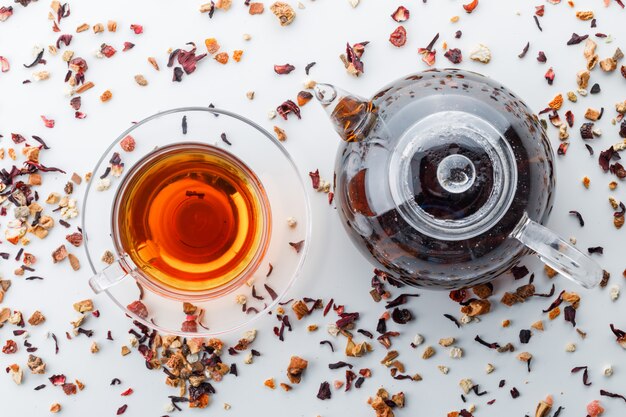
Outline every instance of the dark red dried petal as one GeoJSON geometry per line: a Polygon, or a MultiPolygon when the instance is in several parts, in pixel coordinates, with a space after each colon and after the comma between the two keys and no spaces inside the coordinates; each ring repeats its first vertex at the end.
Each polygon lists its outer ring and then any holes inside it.
{"type": "Polygon", "coordinates": [[[11,132],[11,137],[13,142],[16,144],[18,144],[23,142],[27,139],[25,137],[20,134],[12,133],[11,132]]]}
{"type": "Polygon", "coordinates": [[[70,106],[76,111],[78,111],[80,109],[82,102],[81,98],[82,97],[78,96],[73,98],[70,100],[70,106]]]}
{"type": "Polygon", "coordinates": [[[542,51],[540,51],[538,52],[537,61],[543,63],[547,62],[547,58],[544,52],[542,51]]]}
{"type": "MultiPolygon", "coordinates": [[[[177,58],[179,63],[182,67],[186,74],[190,74],[196,70],[197,62],[198,62],[207,56],[207,54],[204,54],[196,56],[195,52],[196,50],[196,46],[192,41],[187,44],[192,45],[192,49],[188,51],[182,50],[177,50],[177,58]]],[[[173,55],[176,50],[171,54],[173,55]]],[[[170,55],[170,60],[172,57],[170,55]]]]}
{"type": "Polygon", "coordinates": [[[294,242],[289,242],[289,245],[294,248],[297,254],[298,253],[300,252],[303,246],[304,242],[304,240],[300,240],[302,241],[294,242]]]}
{"type": "Polygon", "coordinates": [[[292,113],[296,115],[298,119],[301,119],[300,109],[298,105],[291,100],[287,100],[277,107],[277,113],[285,120],[287,120],[288,113],[292,113]]]}
{"type": "Polygon", "coordinates": [[[536,11],[535,12],[536,15],[540,17],[542,17],[544,16],[544,12],[545,6],[543,5],[539,5],[541,6],[535,6],[536,11]]]}
{"type": "Polygon", "coordinates": [[[117,409],[116,415],[120,415],[124,414],[128,406],[126,404],[117,409]]]}
{"type": "Polygon", "coordinates": [[[619,163],[615,163],[609,167],[609,171],[620,179],[622,179],[626,178],[626,170],[623,166],[623,165],[619,163]]]}
{"type": "Polygon", "coordinates": [[[568,39],[567,45],[573,45],[578,44],[587,39],[589,35],[585,35],[581,36],[575,33],[574,32],[569,40],[568,39]]]}
{"type": "Polygon", "coordinates": [[[580,128],[580,132],[582,139],[588,140],[593,138],[593,134],[592,132],[594,125],[594,123],[588,122],[587,123],[583,123],[580,128]]]}
{"type": "Polygon", "coordinates": [[[568,110],[565,115],[566,119],[567,122],[570,128],[572,128],[574,123],[574,115],[572,111],[570,110],[568,110]]]}
{"type": "Polygon", "coordinates": [[[391,34],[389,40],[391,44],[397,47],[401,47],[405,45],[406,41],[406,30],[403,26],[399,25],[391,34]]]}
{"type": "Polygon", "coordinates": [[[132,394],[133,394],[134,390],[132,388],[128,388],[128,389],[121,393],[120,395],[123,396],[128,396],[132,394]]]}
{"type": "Polygon", "coordinates": [[[72,395],[76,394],[77,390],[77,388],[76,384],[72,383],[64,383],[63,385],[62,383],[62,388],[65,394],[68,395],[72,395]]]}
{"type": "Polygon", "coordinates": [[[183,322],[181,327],[181,331],[191,333],[196,333],[197,331],[197,323],[194,316],[192,319],[188,319],[183,322]]]}
{"type": "Polygon", "coordinates": [[[75,118],[78,119],[83,119],[87,117],[88,116],[84,113],[79,111],[76,111],[75,114],[75,118]]]}
{"type": "Polygon", "coordinates": [[[458,64],[462,62],[462,53],[460,49],[456,48],[454,48],[447,50],[444,54],[444,55],[448,60],[454,64],[458,64]]]}
{"type": "Polygon", "coordinates": [[[88,70],[88,66],[86,62],[83,58],[78,57],[73,59],[69,62],[69,66],[77,68],[78,72],[83,73],[87,71],[88,70]]]}
{"type": "Polygon", "coordinates": [[[131,49],[136,45],[130,42],[124,42],[123,52],[127,51],[131,49]]]}
{"type": "Polygon", "coordinates": [[[137,300],[138,301],[134,301],[127,306],[128,310],[135,314],[139,317],[144,319],[148,317],[148,310],[146,306],[141,301],[137,300]]]}
{"type": "Polygon", "coordinates": [[[403,6],[399,6],[396,10],[391,16],[394,21],[399,22],[404,22],[408,20],[410,16],[410,12],[407,8],[403,6]]]}
{"type": "Polygon", "coordinates": [[[58,50],[59,48],[60,50],[62,42],[65,46],[69,46],[72,40],[73,36],[70,34],[62,34],[64,35],[60,35],[56,42],[56,46],[58,50]]]}
{"type": "Polygon", "coordinates": [[[282,65],[274,65],[274,70],[277,74],[281,75],[288,74],[295,70],[295,66],[294,66],[290,64],[286,64],[282,65]]]}
{"type": "Polygon", "coordinates": [[[472,13],[475,8],[476,8],[478,4],[478,0],[473,0],[473,1],[467,4],[463,5],[463,7],[467,13],[472,13]]]}

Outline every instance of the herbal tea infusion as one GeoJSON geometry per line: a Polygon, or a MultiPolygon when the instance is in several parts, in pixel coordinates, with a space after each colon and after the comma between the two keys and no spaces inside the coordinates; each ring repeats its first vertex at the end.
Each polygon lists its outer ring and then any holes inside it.
{"type": "Polygon", "coordinates": [[[196,292],[211,290],[233,281],[245,272],[255,269],[265,249],[270,226],[269,204],[261,184],[252,171],[232,155],[213,146],[198,144],[180,144],[162,148],[147,156],[130,171],[116,198],[116,212],[114,218],[118,225],[116,241],[139,269],[156,285],[173,291],[196,292]]]}

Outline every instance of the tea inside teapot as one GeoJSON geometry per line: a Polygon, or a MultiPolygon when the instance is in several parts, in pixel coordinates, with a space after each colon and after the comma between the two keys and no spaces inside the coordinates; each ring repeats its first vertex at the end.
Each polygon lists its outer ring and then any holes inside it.
{"type": "Polygon", "coordinates": [[[596,263],[542,226],[551,211],[555,181],[551,147],[544,129],[528,107],[506,88],[481,75],[454,69],[424,71],[397,81],[384,88],[370,100],[363,99],[326,84],[318,85],[315,95],[328,112],[337,132],[345,140],[339,150],[336,163],[336,194],[342,220],[353,241],[376,265],[411,285],[438,288],[459,288],[491,280],[514,265],[530,248],[538,252],[544,261],[568,277],[591,287],[601,279],[602,271],[596,263]]]}

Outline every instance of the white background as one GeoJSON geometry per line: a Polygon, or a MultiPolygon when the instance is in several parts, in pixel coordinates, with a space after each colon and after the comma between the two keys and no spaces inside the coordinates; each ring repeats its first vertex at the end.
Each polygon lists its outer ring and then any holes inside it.
{"type": "MultiPolygon", "coordinates": [[[[613,44],[598,41],[600,58],[611,56],[621,41],[625,12],[614,3],[606,10],[600,1],[577,1],[573,10],[565,2],[556,6],[547,3],[540,33],[531,17],[538,2],[482,0],[474,13],[466,15],[459,0],[404,1],[411,12],[406,46],[397,50],[386,41],[396,25],[389,16],[401,2],[366,0],[355,10],[345,0],[303,0],[305,6],[291,26],[282,28],[268,10],[261,16],[250,16],[240,0],[227,12],[217,10],[212,20],[198,12],[199,1],[72,1],[70,17],[61,23],[62,32],[75,34],[70,48],[89,61],[87,76],[97,87],[82,95],[86,120],[75,120],[64,91],[65,62],[46,54],[51,80],[23,85],[32,72],[21,65],[32,61],[31,50],[36,43],[47,47],[58,39],[47,19],[48,5],[44,0],[24,8],[14,3],[15,15],[0,25],[0,55],[9,58],[12,68],[0,77],[0,146],[11,147],[10,132],[42,136],[53,149],[42,153],[42,162],[82,174],[91,169],[102,151],[129,123],[170,107],[213,104],[255,119],[270,130],[275,123],[284,128],[289,137],[285,144],[304,174],[319,168],[323,178],[331,178],[337,139],[320,108],[313,102],[303,108],[303,119],[267,121],[267,112],[300,91],[306,63],[317,61],[310,75],[367,97],[393,79],[425,68],[416,52],[439,33],[437,64],[447,66],[440,42],[462,49],[465,59],[461,67],[489,74],[522,96],[535,111],[541,110],[556,93],[575,89],[575,72],[585,67],[581,46],[564,46],[572,32],[613,34],[613,44]],[[223,66],[207,58],[181,83],[172,83],[166,51],[195,40],[201,52],[206,37],[216,37],[224,50],[244,49],[243,61],[223,66]],[[338,57],[347,42],[367,41],[371,41],[364,54],[365,74],[356,80],[346,74],[338,57]],[[118,20],[117,34],[73,33],[81,22],[106,24],[107,19],[118,20]],[[494,56],[487,66],[467,60],[469,49],[479,41],[489,46],[494,56]],[[599,21],[597,30],[575,18],[574,10],[593,9],[599,21]],[[114,58],[98,60],[93,55],[103,41],[119,49],[114,58]],[[291,75],[277,76],[271,67],[289,62],[298,68],[291,75]],[[114,92],[112,101],[103,105],[97,97],[107,88],[114,92]],[[141,73],[149,80],[149,87],[137,87],[132,76],[141,73]],[[551,65],[557,74],[553,87],[542,76],[551,65]],[[137,36],[128,29],[131,23],[144,24],[145,34],[137,36]],[[40,114],[56,120],[55,129],[44,129],[40,114]],[[157,74],[145,60],[155,55],[162,69],[157,74]],[[539,50],[545,51],[549,62],[540,65],[535,58],[539,50]],[[522,61],[517,56],[528,40],[532,46],[522,61]],[[137,44],[130,52],[121,53],[124,40],[137,44]],[[255,90],[255,101],[246,100],[245,92],[255,90]],[[456,25],[448,21],[456,14],[462,18],[456,25]],[[253,35],[249,43],[241,39],[244,32],[253,35]],[[457,29],[464,31],[462,39],[453,39],[457,29]]],[[[242,355],[234,358],[239,366],[240,378],[226,377],[207,411],[213,415],[262,415],[313,416],[374,415],[364,401],[380,386],[407,393],[407,408],[396,415],[440,416],[463,407],[458,381],[469,376],[489,394],[467,399],[477,405],[476,416],[532,416],[537,402],[548,394],[566,409],[561,416],[585,416],[585,404],[599,397],[599,388],[626,393],[624,354],[608,328],[610,321],[625,329],[623,298],[612,304],[607,289],[580,290],[583,297],[577,319],[579,327],[590,335],[584,342],[562,318],[547,323],[545,333],[535,333],[529,345],[520,347],[517,333],[539,318],[551,300],[537,298],[510,309],[496,302],[504,291],[518,286],[509,275],[496,280],[493,313],[459,330],[441,315],[460,313],[446,293],[419,291],[422,295],[408,304],[417,319],[400,329],[403,335],[394,342],[409,373],[420,372],[423,382],[394,381],[378,363],[386,352],[376,341],[372,355],[350,362],[373,369],[374,376],[359,390],[333,392],[332,400],[322,402],[315,398],[320,381],[344,378],[344,371],[328,371],[327,363],[345,359],[343,353],[332,354],[317,342],[331,337],[323,330],[308,335],[306,324],[318,323],[322,329],[335,318],[316,315],[298,324],[282,344],[272,335],[273,317],[255,322],[260,334],[254,347],[263,354],[253,365],[242,365],[242,355]],[[302,383],[289,393],[268,390],[262,383],[269,376],[283,382],[290,355],[297,354],[311,361],[302,383]],[[497,354],[472,341],[477,333],[489,341],[510,342],[534,355],[532,374],[511,354],[497,354]],[[417,331],[438,348],[436,356],[427,361],[407,346],[417,331]],[[454,361],[436,344],[440,337],[455,336],[466,357],[454,361]],[[583,387],[580,375],[569,375],[570,368],[588,364],[592,387],[583,387]],[[616,369],[613,378],[602,377],[602,368],[609,363],[616,369]],[[513,401],[508,390],[515,385],[522,395],[513,401]],[[568,341],[578,344],[576,353],[564,352],[568,341]],[[442,376],[436,365],[449,365],[451,373],[442,376]],[[487,376],[483,370],[490,361],[497,371],[487,376]],[[500,328],[503,319],[511,319],[511,328],[500,328]],[[498,389],[499,379],[506,379],[506,388],[498,389]],[[228,412],[222,409],[224,401],[233,406],[228,412]]],[[[29,250],[39,256],[37,275],[46,276],[44,281],[27,282],[11,275],[16,262],[0,260],[2,275],[14,281],[2,305],[22,310],[27,318],[37,308],[47,316],[46,324],[33,329],[30,340],[48,365],[47,375],[25,375],[23,386],[15,386],[4,372],[0,373],[1,415],[47,415],[51,403],[61,402],[64,416],[112,416],[120,405],[128,403],[127,416],[163,416],[168,396],[178,392],[164,385],[164,373],[147,370],[137,352],[121,358],[120,347],[127,342],[130,322],[104,297],[94,298],[102,316],[85,324],[96,332],[93,338],[78,337],[69,342],[63,337],[75,316],[71,303],[91,296],[87,283],[89,273],[82,251],[83,269],[74,274],[67,264],[53,265],[48,254],[63,241],[66,230],[58,226],[44,242],[34,242],[29,250]],[[37,392],[32,389],[57,372],[87,384],[84,391],[70,398],[51,385],[37,392]],[[61,352],[56,357],[46,331],[58,334],[61,352]],[[93,356],[88,350],[93,340],[99,343],[102,351],[93,356]],[[136,392],[128,398],[118,395],[129,386],[136,392]],[[108,386],[115,376],[123,381],[122,386],[108,386]],[[116,341],[105,341],[107,329],[111,330],[116,341]]],[[[608,75],[596,68],[591,81],[600,83],[603,92],[564,105],[575,112],[576,120],[567,157],[556,157],[558,191],[549,227],[566,237],[575,236],[581,248],[603,245],[606,252],[597,258],[612,275],[610,286],[622,282],[624,233],[613,228],[607,183],[613,179],[598,168],[597,154],[620,139],[611,123],[616,102],[626,99],[626,82],[618,72],[608,75]],[[577,131],[586,107],[605,107],[605,117],[597,124],[606,134],[592,141],[597,156],[590,158],[577,131]],[[567,211],[579,210],[587,222],[583,229],[567,211]],[[592,188],[584,190],[580,178],[589,175],[592,188]]],[[[373,304],[368,293],[372,267],[352,247],[326,197],[311,191],[314,233],[310,255],[301,278],[287,297],[333,297],[349,310],[363,313],[359,326],[373,331],[384,306],[373,304]]],[[[39,195],[60,190],[70,176],[47,174],[39,195]]],[[[550,285],[535,257],[523,260],[535,272],[538,291],[548,291],[550,285]]],[[[625,415],[626,405],[621,400],[602,399],[609,417],[625,415]]],[[[0,369],[16,361],[25,368],[27,354],[22,347],[17,355],[0,355],[0,369]]],[[[13,336],[11,325],[0,330],[0,343],[13,336]]],[[[556,277],[557,290],[576,286],[556,277]]],[[[549,129],[555,148],[559,143],[556,128],[549,129]]],[[[3,242],[0,251],[17,251],[3,242]]],[[[344,341],[332,341],[341,353],[344,341]]],[[[85,185],[74,191],[81,200],[85,185]]],[[[613,195],[623,196],[621,183],[613,195]]],[[[12,163],[6,159],[0,163],[6,168],[12,163]]]]}

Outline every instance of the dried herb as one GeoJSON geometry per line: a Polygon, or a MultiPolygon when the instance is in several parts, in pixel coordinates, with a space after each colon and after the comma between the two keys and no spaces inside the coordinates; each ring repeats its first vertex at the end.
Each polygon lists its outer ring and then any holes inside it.
{"type": "Polygon", "coordinates": [[[37,386],[33,389],[36,391],[38,391],[46,387],[46,385],[45,384],[41,384],[37,386]]]}
{"type": "Polygon", "coordinates": [[[111,386],[115,385],[119,385],[121,384],[121,380],[117,378],[116,378],[112,379],[112,380],[110,384],[111,386]]]}
{"type": "Polygon", "coordinates": [[[365,378],[361,376],[356,381],[354,385],[357,389],[361,387],[365,380],[365,378]]]}
{"type": "Polygon", "coordinates": [[[572,215],[576,216],[581,227],[583,227],[585,223],[583,218],[581,214],[577,211],[571,210],[573,211],[569,211],[569,214],[572,215]]]}
{"type": "Polygon", "coordinates": [[[616,398],[624,400],[626,403],[626,397],[623,395],[614,393],[601,389],[600,391],[600,395],[612,398],[616,398]]]}
{"type": "Polygon", "coordinates": [[[474,340],[483,345],[491,349],[496,349],[500,348],[500,345],[499,344],[495,342],[493,343],[489,343],[485,341],[479,336],[477,335],[474,340]]]}
{"type": "Polygon", "coordinates": [[[571,37],[567,42],[567,45],[574,45],[578,44],[587,39],[589,35],[585,35],[581,36],[575,33],[573,33],[571,37]]]}
{"type": "Polygon", "coordinates": [[[520,59],[525,57],[529,49],[529,47],[530,45],[528,41],[527,43],[524,47],[522,51],[518,56],[520,59]]]}
{"type": "Polygon", "coordinates": [[[576,319],[575,321],[576,315],[576,310],[574,307],[567,305],[564,309],[564,320],[571,323],[573,327],[576,327],[576,319]]]}
{"type": "Polygon", "coordinates": [[[597,94],[601,92],[601,89],[599,84],[598,83],[594,83],[594,84],[589,91],[591,95],[592,94],[597,94]]]}
{"type": "Polygon", "coordinates": [[[542,297],[548,298],[553,296],[555,292],[555,284],[552,284],[552,286],[550,292],[546,293],[534,293],[532,294],[533,296],[542,297]]]}
{"type": "Polygon", "coordinates": [[[370,332],[366,330],[362,329],[358,329],[357,332],[364,335],[365,336],[371,339],[373,338],[373,334],[370,332]]]}
{"type": "Polygon", "coordinates": [[[594,254],[596,253],[603,254],[603,247],[599,246],[595,246],[597,247],[590,247],[587,249],[589,254],[594,254]]]}
{"type": "Polygon", "coordinates": [[[305,72],[308,77],[311,68],[316,65],[316,62],[311,62],[305,66],[305,72]]]}
{"type": "Polygon", "coordinates": [[[527,344],[528,343],[530,339],[532,334],[530,330],[528,329],[522,329],[521,331],[520,329],[519,335],[520,343],[525,344],[527,344]]]}
{"type": "Polygon", "coordinates": [[[185,114],[182,119],[182,132],[185,136],[187,134],[188,126],[187,121],[187,117],[185,114]]]}
{"type": "Polygon", "coordinates": [[[333,370],[342,368],[347,367],[351,369],[353,368],[353,365],[349,363],[343,361],[339,361],[335,363],[332,363],[328,365],[329,369],[333,370]]]}
{"type": "Polygon", "coordinates": [[[412,320],[413,317],[410,311],[407,309],[394,308],[391,315],[392,320],[396,323],[401,324],[405,324],[412,320]]]}
{"type": "Polygon", "coordinates": [[[330,348],[333,353],[334,353],[334,347],[331,341],[327,340],[323,340],[318,343],[321,345],[327,344],[330,348]]]}
{"type": "Polygon", "coordinates": [[[453,322],[457,327],[458,328],[462,327],[461,326],[460,322],[453,316],[449,314],[443,314],[443,316],[453,322]]]}
{"type": "Polygon", "coordinates": [[[510,390],[511,397],[514,399],[518,398],[520,395],[519,391],[515,387],[510,390]]]}
{"type": "Polygon", "coordinates": [[[542,30],[542,28],[539,21],[538,17],[535,15],[533,15],[534,20],[536,24],[536,25],[541,32],[542,30]]]}
{"type": "Polygon", "coordinates": [[[289,242],[289,245],[295,249],[296,253],[299,253],[302,248],[304,244],[304,240],[302,240],[298,242],[289,242]]]}
{"type": "Polygon", "coordinates": [[[378,319],[376,330],[379,334],[382,334],[386,332],[387,330],[386,326],[386,322],[385,318],[382,317],[378,319]]]}
{"type": "Polygon", "coordinates": [[[518,280],[524,278],[529,272],[528,268],[524,265],[520,265],[522,266],[515,266],[511,268],[511,272],[515,280],[518,280]]]}
{"type": "Polygon", "coordinates": [[[41,49],[40,51],[33,62],[30,64],[29,65],[23,64],[24,67],[29,69],[41,63],[42,64],[46,64],[46,61],[43,59],[44,49],[41,49]]]}
{"type": "Polygon", "coordinates": [[[562,297],[565,291],[563,290],[558,296],[551,304],[546,310],[543,310],[544,313],[546,313],[552,310],[561,304],[563,300],[562,297]]]}
{"type": "Polygon", "coordinates": [[[116,414],[118,415],[120,415],[124,414],[127,409],[128,406],[126,404],[122,406],[117,410],[116,414]]]}
{"type": "Polygon", "coordinates": [[[538,62],[543,63],[547,62],[547,58],[544,52],[543,51],[539,51],[538,53],[537,60],[538,62]]]}
{"type": "Polygon", "coordinates": [[[588,381],[588,367],[586,366],[578,366],[580,367],[576,367],[571,370],[571,373],[577,373],[582,370],[583,372],[583,384],[586,386],[590,386],[591,384],[592,383],[588,381]]]}
{"type": "Polygon", "coordinates": [[[182,68],[177,66],[173,70],[172,82],[180,82],[182,81],[182,77],[184,72],[182,68]]]}
{"type": "Polygon", "coordinates": [[[387,303],[385,307],[387,309],[399,306],[404,304],[408,302],[408,298],[411,297],[419,297],[419,294],[415,293],[416,294],[403,293],[398,296],[394,299],[388,302],[387,303]]]}
{"type": "Polygon", "coordinates": [[[51,333],[51,336],[54,342],[55,346],[55,354],[58,354],[59,350],[59,347],[57,338],[55,334],[53,333],[51,333]]]}
{"type": "Polygon", "coordinates": [[[325,382],[322,382],[319,388],[317,396],[318,399],[323,400],[330,399],[332,394],[331,393],[330,386],[328,382],[324,381],[325,382]]]}

